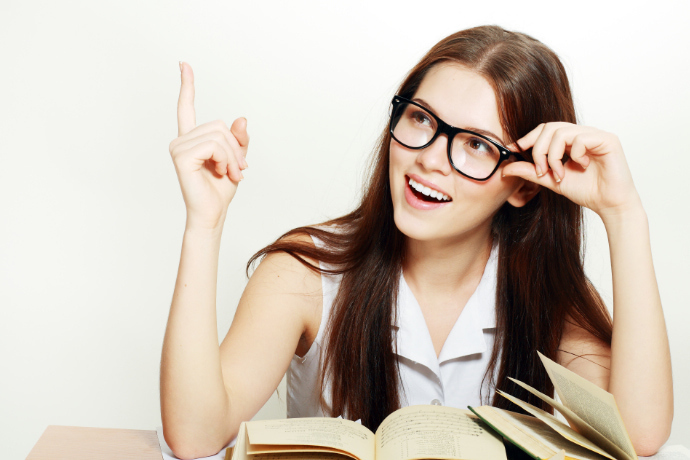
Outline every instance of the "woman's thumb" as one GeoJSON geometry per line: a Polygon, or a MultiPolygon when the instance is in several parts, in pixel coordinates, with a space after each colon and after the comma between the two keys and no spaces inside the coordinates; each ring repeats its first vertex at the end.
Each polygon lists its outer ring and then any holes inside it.
{"type": "Polygon", "coordinates": [[[555,191],[558,184],[553,177],[553,175],[548,173],[541,176],[537,175],[536,169],[533,163],[519,161],[521,162],[514,162],[507,165],[503,168],[502,173],[503,177],[518,177],[555,191]]]}
{"type": "Polygon", "coordinates": [[[235,137],[240,145],[243,149],[246,156],[246,149],[248,145],[249,141],[249,136],[247,132],[247,121],[245,117],[240,117],[234,121],[230,128],[231,132],[235,137]]]}
{"type": "Polygon", "coordinates": [[[513,162],[505,166],[502,171],[502,176],[515,176],[520,177],[527,180],[533,181],[537,181],[538,179],[535,168],[531,163],[525,162],[513,162]]]}

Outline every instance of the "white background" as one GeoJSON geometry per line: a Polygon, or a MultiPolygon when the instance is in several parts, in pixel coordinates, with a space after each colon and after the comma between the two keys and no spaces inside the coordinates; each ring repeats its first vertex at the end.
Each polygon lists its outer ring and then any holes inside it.
{"type": "MultiPolygon", "coordinates": [[[[687,292],[690,250],[688,239],[690,64],[689,2],[685,1],[629,2],[422,2],[250,2],[97,1],[1,1],[0,8],[0,444],[3,458],[24,458],[48,424],[149,429],[160,425],[158,377],[161,346],[177,269],[186,213],[167,145],[176,135],[176,104],[179,86],[178,60],[188,61],[195,70],[197,122],[246,116],[251,137],[248,170],[228,214],[220,257],[218,293],[218,331],[223,338],[246,280],[243,266],[254,252],[295,226],[319,222],[345,213],[357,203],[366,159],[385,123],[389,101],[403,76],[434,43],[452,32],[475,25],[494,24],[528,33],[551,47],[562,57],[571,78],[580,122],[619,134],[650,220],[653,253],[672,347],[676,411],[671,443],[690,445],[690,342],[687,292]]],[[[610,306],[612,299],[606,236],[598,218],[588,214],[587,272],[610,306]]],[[[259,414],[263,417],[284,417],[283,390],[259,414]]]]}

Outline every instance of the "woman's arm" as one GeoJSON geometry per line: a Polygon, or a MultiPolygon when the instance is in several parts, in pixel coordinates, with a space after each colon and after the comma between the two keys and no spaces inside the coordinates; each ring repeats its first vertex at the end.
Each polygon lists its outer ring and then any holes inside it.
{"type": "Polygon", "coordinates": [[[220,236],[191,231],[185,233],[179,272],[164,341],[161,368],[161,408],[165,440],[179,458],[197,458],[215,454],[234,438],[242,421],[250,420],[268,399],[281,381],[294,354],[312,342],[320,323],[322,298],[320,277],[287,254],[273,254],[266,257],[253,274],[240,300],[231,328],[222,344],[218,346],[215,297],[220,236]]]}
{"type": "Polygon", "coordinates": [[[567,367],[611,392],[614,396],[638,455],[652,455],[669,437],[673,415],[673,396],[670,353],[663,312],[653,267],[647,218],[634,185],[619,141],[614,135],[586,127],[564,123],[547,123],[540,126],[518,141],[523,149],[533,148],[534,165],[523,162],[510,164],[504,168],[504,175],[515,175],[542,185],[596,212],[603,220],[609,241],[613,280],[613,336],[610,350],[576,325],[567,325],[560,349],[588,357],[576,359],[561,350],[559,358],[567,367]],[[560,162],[567,150],[572,160],[564,164],[560,162]],[[549,173],[537,176],[536,166],[549,173]]]}
{"type": "Polygon", "coordinates": [[[610,392],[615,396],[617,404],[638,455],[646,456],[653,455],[669,437],[673,415],[673,395],[670,354],[664,318],[653,268],[646,215],[641,208],[605,223],[610,249],[613,279],[613,335],[611,347],[599,341],[582,328],[572,323],[567,323],[561,343],[558,360],[561,364],[610,392]]]}
{"type": "Polygon", "coordinates": [[[251,418],[277,387],[302,337],[309,337],[313,328],[313,313],[320,310],[320,277],[289,256],[282,254],[268,256],[257,268],[240,301],[232,327],[222,346],[218,345],[216,313],[216,286],[220,242],[228,206],[242,177],[241,170],[247,167],[245,159],[248,141],[245,119],[237,119],[229,129],[221,120],[196,126],[192,68],[181,63],[182,80],[178,105],[178,137],[170,143],[170,152],[176,169],[187,211],[187,219],[178,274],[163,345],[161,365],[161,410],[165,439],[179,458],[195,458],[215,454],[235,436],[240,422],[251,418]]]}
{"type": "Polygon", "coordinates": [[[670,353],[665,323],[652,260],[647,216],[641,205],[619,214],[603,217],[609,242],[613,277],[613,325],[611,371],[609,391],[614,394],[622,416],[631,435],[636,440],[635,447],[639,456],[653,455],[669,437],[673,415],[673,394],[670,353]]]}
{"type": "Polygon", "coordinates": [[[161,413],[165,440],[179,458],[191,458],[210,455],[196,445],[214,446],[227,437],[228,427],[224,422],[230,410],[230,401],[225,389],[220,363],[216,317],[216,286],[221,227],[217,232],[200,229],[185,230],[178,273],[162,349],[160,381],[161,413]]]}

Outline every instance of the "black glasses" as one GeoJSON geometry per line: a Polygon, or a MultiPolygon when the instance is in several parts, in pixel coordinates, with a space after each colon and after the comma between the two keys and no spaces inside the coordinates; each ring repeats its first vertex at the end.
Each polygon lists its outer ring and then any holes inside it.
{"type": "Polygon", "coordinates": [[[506,148],[490,138],[474,132],[448,125],[431,111],[417,103],[403,97],[395,95],[392,101],[392,106],[390,124],[390,133],[397,142],[410,149],[424,149],[433,143],[440,134],[446,134],[448,138],[447,156],[452,167],[462,175],[478,181],[485,181],[493,175],[501,163],[512,156],[516,157],[517,161],[527,161],[523,156],[506,148]]]}

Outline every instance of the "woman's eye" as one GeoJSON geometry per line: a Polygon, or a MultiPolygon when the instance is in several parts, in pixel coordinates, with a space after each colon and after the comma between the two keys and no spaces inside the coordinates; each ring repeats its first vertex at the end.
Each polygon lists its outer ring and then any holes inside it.
{"type": "Polygon", "coordinates": [[[427,114],[423,112],[417,111],[417,112],[412,112],[411,117],[416,123],[426,125],[431,125],[431,120],[427,114]]]}
{"type": "Polygon", "coordinates": [[[480,139],[475,138],[471,138],[468,142],[469,147],[472,149],[477,151],[489,153],[491,149],[488,144],[484,141],[480,139]]]}

